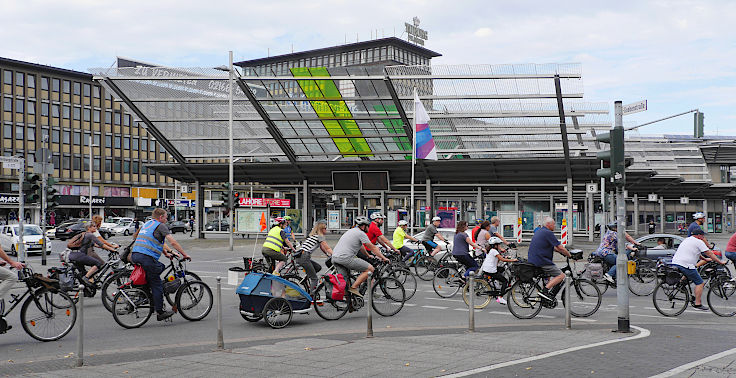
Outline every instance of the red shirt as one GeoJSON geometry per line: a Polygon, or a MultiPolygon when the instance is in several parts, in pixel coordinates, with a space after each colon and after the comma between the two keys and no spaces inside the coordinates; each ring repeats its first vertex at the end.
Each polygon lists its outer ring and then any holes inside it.
{"type": "Polygon", "coordinates": [[[471,240],[474,242],[476,242],[476,240],[475,236],[477,232],[480,228],[480,225],[478,225],[472,229],[471,234],[471,240]]]}
{"type": "Polygon", "coordinates": [[[730,238],[725,249],[725,252],[736,252],[736,233],[734,233],[730,238]]]}
{"type": "Polygon", "coordinates": [[[376,223],[375,222],[371,222],[371,223],[368,230],[367,235],[372,244],[376,244],[377,238],[382,235],[383,235],[380,229],[376,223]]]}

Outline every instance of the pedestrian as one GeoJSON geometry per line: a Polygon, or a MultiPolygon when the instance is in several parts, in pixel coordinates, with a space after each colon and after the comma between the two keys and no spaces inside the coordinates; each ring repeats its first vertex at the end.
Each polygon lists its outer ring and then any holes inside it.
{"type": "Polygon", "coordinates": [[[648,224],[648,228],[649,234],[654,234],[655,232],[656,225],[653,219],[650,219],[650,220],[648,224]]]}
{"type": "Polygon", "coordinates": [[[190,231],[190,237],[192,237],[195,230],[194,223],[194,217],[190,217],[189,221],[190,231]]]}

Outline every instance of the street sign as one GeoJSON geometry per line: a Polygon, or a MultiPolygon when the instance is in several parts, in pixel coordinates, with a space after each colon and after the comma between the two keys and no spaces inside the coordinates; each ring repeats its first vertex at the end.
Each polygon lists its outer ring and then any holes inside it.
{"type": "Polygon", "coordinates": [[[640,112],[648,110],[647,109],[647,100],[643,100],[637,102],[625,105],[622,107],[623,115],[626,115],[640,112]]]}
{"type": "Polygon", "coordinates": [[[595,183],[590,183],[586,184],[586,193],[590,193],[592,194],[597,193],[597,184],[595,183]]]}
{"type": "Polygon", "coordinates": [[[8,157],[0,156],[0,164],[1,162],[3,168],[10,169],[21,169],[22,165],[24,161],[23,159],[15,157],[8,157]]]}
{"type": "Polygon", "coordinates": [[[656,202],[658,199],[658,195],[653,193],[648,195],[648,201],[652,202],[656,202]]]}
{"type": "Polygon", "coordinates": [[[689,198],[687,197],[680,197],[680,203],[683,204],[688,204],[689,202],[689,198]]]}

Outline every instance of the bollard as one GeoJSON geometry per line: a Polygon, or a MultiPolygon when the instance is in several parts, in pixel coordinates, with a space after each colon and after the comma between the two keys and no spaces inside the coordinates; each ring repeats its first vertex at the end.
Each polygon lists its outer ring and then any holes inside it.
{"type": "Polygon", "coordinates": [[[77,350],[76,363],[76,367],[80,367],[83,366],[83,345],[84,323],[84,291],[85,287],[82,283],[78,286],[79,290],[79,296],[78,327],[77,350]]]}
{"type": "Polygon", "coordinates": [[[572,304],[571,302],[570,285],[571,277],[566,275],[564,282],[564,291],[565,289],[564,299],[566,304],[565,309],[565,321],[566,329],[571,329],[571,308],[572,304]]]}
{"type": "Polygon", "coordinates": [[[469,299],[469,321],[468,332],[475,332],[474,311],[474,305],[475,299],[474,301],[475,293],[474,287],[475,281],[475,272],[472,272],[468,275],[469,279],[469,295],[468,293],[469,299]]]}
{"type": "Polygon", "coordinates": [[[373,338],[372,316],[373,308],[372,309],[373,301],[373,290],[372,273],[369,272],[367,281],[368,293],[367,299],[368,298],[366,305],[368,311],[367,314],[367,329],[366,338],[373,338]]]}
{"type": "Polygon", "coordinates": [[[224,350],[224,345],[222,323],[222,306],[221,283],[221,277],[218,276],[216,279],[217,305],[217,350],[224,350]]]}

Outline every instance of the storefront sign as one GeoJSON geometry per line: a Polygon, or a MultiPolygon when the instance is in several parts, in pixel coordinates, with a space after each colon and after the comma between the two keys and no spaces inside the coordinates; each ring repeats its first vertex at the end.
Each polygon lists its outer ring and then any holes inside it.
{"type": "Polygon", "coordinates": [[[1,195],[0,196],[0,204],[17,204],[19,203],[19,199],[17,196],[1,195]]]}
{"type": "MultiPolygon", "coordinates": [[[[122,206],[120,207],[128,206],[132,207],[135,206],[135,200],[131,197],[102,197],[92,196],[92,204],[98,206],[122,206]]],[[[89,205],[90,201],[90,196],[77,196],[63,195],[59,197],[58,203],[62,206],[67,205],[89,205]]]]}
{"type": "Polygon", "coordinates": [[[290,207],[290,199],[268,198],[240,198],[239,201],[240,206],[245,206],[264,207],[268,206],[275,207],[290,207]]]}

